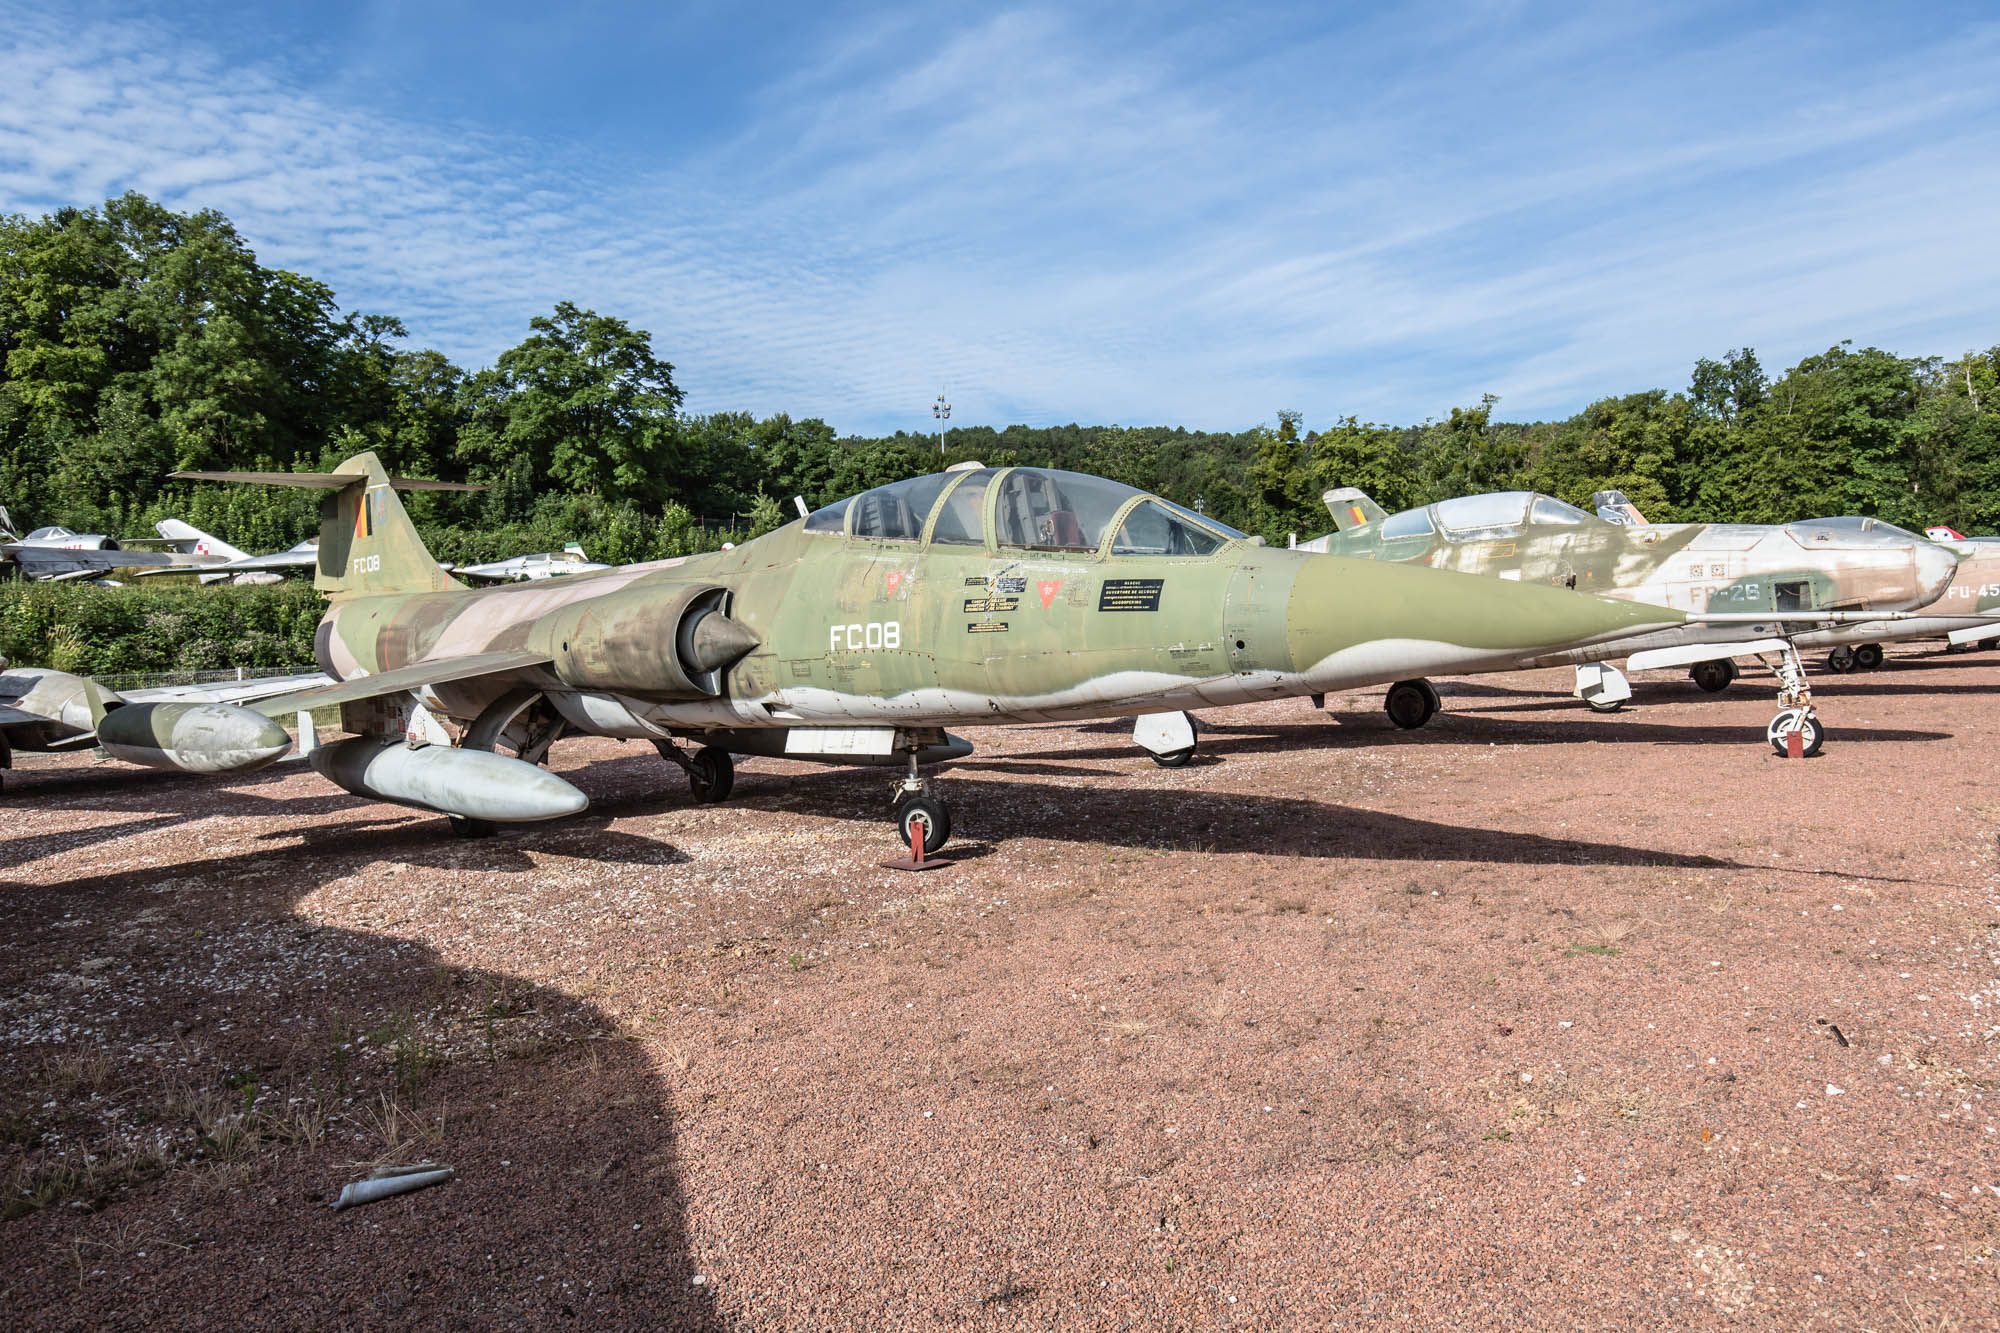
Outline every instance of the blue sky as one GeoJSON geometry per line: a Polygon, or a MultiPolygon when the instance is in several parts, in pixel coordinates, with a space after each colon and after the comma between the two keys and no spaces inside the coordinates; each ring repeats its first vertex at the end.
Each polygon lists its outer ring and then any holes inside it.
{"type": "Polygon", "coordinates": [[[1914,356],[2000,343],[2000,22],[1989,5],[1272,5],[1229,6],[293,4],[0,3],[0,210],[32,214],[138,189],[175,207],[228,213],[266,261],[330,281],[345,308],[400,314],[414,339],[476,366],[522,338],[528,318],[567,298],[649,329],[696,410],[821,415],[845,432],[931,428],[929,403],[943,385],[959,423],[1119,422],[1236,429],[1297,408],[1312,426],[1339,416],[1412,423],[1495,392],[1508,419],[1566,414],[1604,394],[1684,385],[1694,358],[1749,345],[1774,369],[1844,338],[1914,356]]]}

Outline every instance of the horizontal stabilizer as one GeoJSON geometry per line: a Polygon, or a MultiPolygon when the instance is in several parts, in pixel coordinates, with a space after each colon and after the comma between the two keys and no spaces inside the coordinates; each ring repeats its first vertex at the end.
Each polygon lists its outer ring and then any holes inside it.
{"type": "Polygon", "coordinates": [[[422,661],[380,673],[356,677],[334,684],[258,701],[253,707],[268,716],[279,717],[298,711],[365,700],[439,684],[545,665],[552,660],[548,654],[525,650],[511,650],[422,661]]]}
{"type": "MultiPolygon", "coordinates": [[[[358,473],[318,473],[219,471],[177,471],[169,474],[170,479],[199,480],[336,490],[365,482],[366,475],[358,473]]],[[[440,481],[427,479],[389,478],[392,489],[404,491],[476,491],[486,489],[485,485],[440,481]]]]}

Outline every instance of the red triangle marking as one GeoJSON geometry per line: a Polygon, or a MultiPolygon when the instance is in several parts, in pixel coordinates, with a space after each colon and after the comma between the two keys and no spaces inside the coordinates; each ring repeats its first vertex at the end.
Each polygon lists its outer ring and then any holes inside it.
{"type": "Polygon", "coordinates": [[[1063,585],[1062,581],[1038,581],[1037,587],[1043,607],[1046,611],[1050,606],[1054,597],[1063,585]]]}
{"type": "Polygon", "coordinates": [[[886,585],[887,595],[893,597],[906,575],[904,571],[890,571],[886,577],[886,585]]]}

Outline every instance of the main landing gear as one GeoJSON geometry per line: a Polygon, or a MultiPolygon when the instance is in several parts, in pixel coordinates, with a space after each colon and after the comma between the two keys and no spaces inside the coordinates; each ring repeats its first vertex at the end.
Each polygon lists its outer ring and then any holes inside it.
{"type": "Polygon", "coordinates": [[[1792,644],[1787,640],[1775,665],[1758,656],[1777,675],[1780,685],[1778,700],[1780,710],[1767,727],[1766,738],[1780,757],[1792,758],[1811,757],[1819,754],[1825,735],[1825,728],[1816,715],[1802,665],[1792,644]]]}
{"type": "Polygon", "coordinates": [[[1441,708],[1441,699],[1428,679],[1419,678],[1394,683],[1385,695],[1385,712],[1394,725],[1402,729],[1417,729],[1423,727],[1441,708]]]}
{"type": "MultiPolygon", "coordinates": [[[[467,728],[459,747],[498,753],[512,752],[512,757],[537,766],[545,762],[549,747],[564,734],[567,724],[548,702],[542,692],[531,687],[523,687],[507,692],[487,706],[467,728]]],[[[499,827],[490,821],[458,815],[448,815],[449,825],[455,837],[471,839],[493,836],[499,827]]]]}
{"type": "Polygon", "coordinates": [[[1727,688],[1738,677],[1738,670],[1733,660],[1724,658],[1695,663],[1690,669],[1690,679],[1704,692],[1717,693],[1727,688]]]}
{"type": "Polygon", "coordinates": [[[1838,673],[1846,673],[1854,670],[1873,671],[1881,667],[1885,659],[1884,651],[1879,644],[1867,643],[1853,646],[1841,645],[1832,649],[1827,660],[1827,667],[1838,673]]]}
{"type": "Polygon", "coordinates": [[[892,786],[893,818],[902,841],[914,851],[921,845],[922,855],[917,860],[934,855],[943,848],[951,833],[951,822],[948,805],[920,772],[916,752],[910,753],[908,774],[892,786]]]}
{"type": "Polygon", "coordinates": [[[733,790],[734,765],[731,753],[718,747],[708,746],[690,754],[673,741],[656,741],[655,746],[663,758],[681,768],[688,778],[692,797],[698,803],[716,803],[727,799],[733,790]]]}

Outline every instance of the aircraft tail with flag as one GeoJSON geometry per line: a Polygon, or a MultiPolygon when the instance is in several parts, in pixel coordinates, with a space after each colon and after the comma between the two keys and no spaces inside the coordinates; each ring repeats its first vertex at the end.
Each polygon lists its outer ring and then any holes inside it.
{"type": "Polygon", "coordinates": [[[315,587],[335,598],[462,589],[465,585],[449,577],[431,556],[395,492],[423,490],[464,491],[484,489],[476,485],[420,479],[390,478],[372,450],[346,460],[331,473],[235,472],[175,472],[174,478],[314,488],[327,491],[320,504],[321,519],[315,587]]]}
{"type": "Polygon", "coordinates": [[[1379,521],[1387,516],[1386,512],[1363,491],[1353,486],[1327,490],[1322,497],[1339,531],[1344,532],[1379,521]]]}

